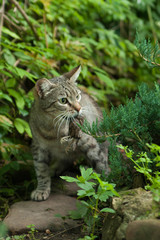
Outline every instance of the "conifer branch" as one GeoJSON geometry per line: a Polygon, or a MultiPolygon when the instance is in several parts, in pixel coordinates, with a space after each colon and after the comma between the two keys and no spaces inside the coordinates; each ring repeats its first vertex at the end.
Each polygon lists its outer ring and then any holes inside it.
{"type": "Polygon", "coordinates": [[[143,56],[140,52],[139,54],[144,60],[150,64],[154,65],[158,67],[160,67],[160,64],[156,62],[151,61],[143,56]]]}
{"type": "Polygon", "coordinates": [[[139,35],[137,31],[136,33],[136,37],[134,43],[137,48],[139,52],[139,55],[145,60],[149,67],[160,67],[160,63],[157,63],[156,59],[160,57],[160,50],[159,46],[158,41],[156,43],[154,47],[152,45],[150,39],[147,39],[149,40],[143,39],[141,42],[139,39],[139,35]]]}

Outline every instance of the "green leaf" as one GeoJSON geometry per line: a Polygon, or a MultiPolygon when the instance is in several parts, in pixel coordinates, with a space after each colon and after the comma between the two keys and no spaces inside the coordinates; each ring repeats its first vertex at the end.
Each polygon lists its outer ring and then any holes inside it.
{"type": "Polygon", "coordinates": [[[16,82],[15,78],[11,78],[7,80],[5,84],[7,88],[11,88],[15,87],[16,83],[16,82]]]}
{"type": "Polygon", "coordinates": [[[13,97],[15,98],[16,104],[18,108],[23,109],[25,104],[25,102],[23,98],[20,93],[13,89],[7,89],[8,93],[13,97]]]}
{"type": "Polygon", "coordinates": [[[60,178],[68,182],[77,182],[75,183],[80,182],[75,178],[67,176],[60,176],[60,178]]]}
{"type": "Polygon", "coordinates": [[[15,39],[20,39],[20,38],[15,32],[11,31],[5,27],[3,25],[2,30],[2,32],[14,38],[15,39]]]}
{"type": "Polygon", "coordinates": [[[16,59],[13,54],[12,52],[11,54],[11,51],[7,49],[4,53],[3,56],[4,54],[4,58],[8,64],[13,65],[14,65],[15,61],[16,63],[16,59]]]}
{"type": "Polygon", "coordinates": [[[93,173],[93,169],[92,168],[88,168],[86,169],[82,166],[80,166],[80,169],[82,177],[86,180],[89,180],[90,179],[90,175],[93,173]]]}
{"type": "Polygon", "coordinates": [[[88,207],[82,203],[78,201],[77,200],[76,207],[77,205],[77,209],[69,212],[71,218],[74,219],[80,219],[84,217],[87,213],[88,209],[88,207]]]}
{"type": "Polygon", "coordinates": [[[24,125],[20,122],[22,121],[18,121],[20,120],[16,118],[14,122],[14,124],[17,130],[20,134],[23,134],[25,130],[25,129],[24,125]]]}
{"type": "Polygon", "coordinates": [[[107,86],[114,90],[115,88],[113,82],[114,81],[110,79],[107,75],[108,74],[105,75],[99,72],[95,72],[99,79],[105,83],[106,83],[107,86]]]}
{"type": "Polygon", "coordinates": [[[104,208],[100,210],[100,212],[104,212],[115,213],[115,210],[110,208],[104,208]]]}
{"type": "Polygon", "coordinates": [[[10,102],[12,102],[12,100],[10,96],[6,94],[4,94],[4,93],[0,91],[0,99],[4,99],[10,102]]]}
{"type": "Polygon", "coordinates": [[[26,134],[27,133],[29,137],[32,137],[31,131],[29,125],[25,120],[18,118],[17,117],[14,121],[14,124],[17,130],[20,134],[23,134],[26,130],[26,134]]]}
{"type": "Polygon", "coordinates": [[[38,78],[34,75],[20,68],[16,67],[15,68],[16,71],[20,77],[20,78],[24,78],[22,77],[26,76],[35,83],[36,82],[32,79],[34,79],[38,78]]]}
{"type": "Polygon", "coordinates": [[[4,223],[0,222],[0,237],[3,238],[6,236],[8,230],[7,229],[6,225],[4,223]]]}

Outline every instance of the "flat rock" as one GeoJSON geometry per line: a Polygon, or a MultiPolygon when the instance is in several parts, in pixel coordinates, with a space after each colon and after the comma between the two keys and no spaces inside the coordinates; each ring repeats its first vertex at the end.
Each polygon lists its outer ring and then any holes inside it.
{"type": "Polygon", "coordinates": [[[152,219],[148,219],[150,220],[140,220],[134,221],[130,223],[129,224],[127,228],[126,235],[126,240],[145,240],[149,239],[156,240],[160,240],[160,220],[152,219]]]}
{"type": "Polygon", "coordinates": [[[62,231],[65,229],[67,229],[72,227],[76,227],[77,223],[76,221],[71,219],[67,219],[67,217],[64,221],[63,219],[55,216],[56,214],[60,214],[62,216],[67,216],[69,211],[77,209],[76,208],[76,199],[72,197],[61,194],[56,193],[54,194],[52,193],[49,198],[45,201],[40,202],[30,201],[24,201],[18,202],[12,205],[9,211],[9,213],[4,220],[5,225],[7,226],[9,230],[12,234],[19,233],[23,233],[28,231],[27,225],[35,224],[35,228],[39,231],[46,231],[44,230],[49,229],[52,231],[62,231]]]}

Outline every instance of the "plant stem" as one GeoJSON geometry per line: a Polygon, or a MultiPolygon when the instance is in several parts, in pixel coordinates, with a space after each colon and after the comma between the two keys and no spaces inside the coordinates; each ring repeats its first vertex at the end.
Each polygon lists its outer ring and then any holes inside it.
{"type": "Polygon", "coordinates": [[[94,220],[92,229],[92,233],[94,236],[95,228],[95,224],[96,222],[95,217],[98,207],[98,205],[99,199],[96,199],[96,204],[93,216],[93,220],[94,220]]]}
{"type": "Polygon", "coordinates": [[[139,141],[144,147],[146,150],[147,152],[148,150],[148,149],[145,144],[144,144],[142,140],[136,132],[137,131],[132,130],[134,131],[132,131],[133,133],[139,141]]]}
{"type": "Polygon", "coordinates": [[[152,13],[151,8],[148,4],[147,6],[147,10],[148,16],[152,31],[155,43],[157,41],[156,30],[155,32],[154,22],[152,17],[152,13]]]}
{"type": "Polygon", "coordinates": [[[1,44],[2,30],[4,18],[5,4],[5,0],[2,0],[2,6],[0,10],[1,17],[0,18],[0,53],[1,51],[1,44]]]}
{"type": "Polygon", "coordinates": [[[27,22],[33,32],[37,41],[38,39],[39,41],[39,37],[34,27],[30,21],[24,10],[23,10],[19,4],[16,0],[10,0],[17,8],[27,22]]]}

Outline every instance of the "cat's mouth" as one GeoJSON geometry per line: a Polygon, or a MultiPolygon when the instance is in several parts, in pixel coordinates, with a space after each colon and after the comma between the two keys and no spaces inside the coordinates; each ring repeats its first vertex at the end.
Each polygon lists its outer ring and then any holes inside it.
{"type": "Polygon", "coordinates": [[[80,115],[80,113],[79,112],[75,112],[75,113],[71,115],[69,119],[72,120],[79,117],[80,115]]]}

